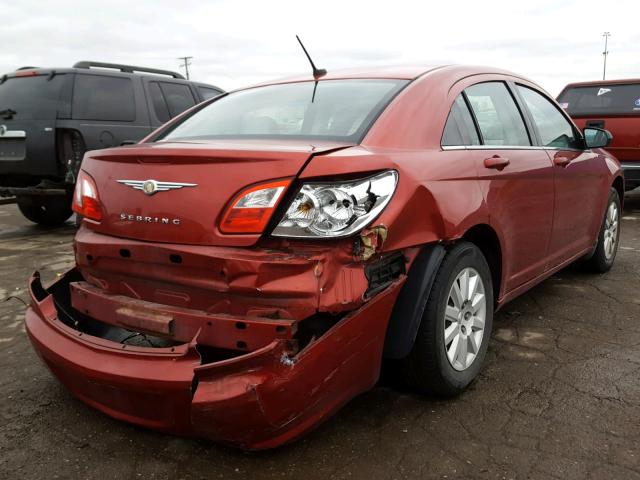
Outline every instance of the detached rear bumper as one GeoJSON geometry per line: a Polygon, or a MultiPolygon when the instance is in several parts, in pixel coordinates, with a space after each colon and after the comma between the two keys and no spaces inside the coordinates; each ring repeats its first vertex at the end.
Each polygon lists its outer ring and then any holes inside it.
{"type": "Polygon", "coordinates": [[[60,282],[69,282],[65,275],[48,290],[44,290],[37,272],[30,280],[31,305],[26,314],[27,332],[36,350],[57,378],[79,399],[113,417],[147,427],[178,434],[199,436],[246,449],[272,448],[296,438],[315,426],[356,395],[372,387],[378,378],[387,323],[404,276],[361,307],[347,314],[328,331],[294,355],[287,339],[277,339],[254,351],[212,362],[201,357],[198,348],[199,331],[189,342],[166,348],[151,348],[126,345],[83,333],[61,319],[59,292],[60,282]]]}

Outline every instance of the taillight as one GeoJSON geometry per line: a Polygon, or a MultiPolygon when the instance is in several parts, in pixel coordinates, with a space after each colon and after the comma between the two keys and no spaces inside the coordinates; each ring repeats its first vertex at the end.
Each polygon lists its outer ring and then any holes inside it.
{"type": "Polygon", "coordinates": [[[262,233],[276,208],[284,192],[292,180],[288,179],[286,180],[274,181],[249,187],[244,190],[234,199],[226,210],[224,215],[220,223],[220,230],[225,233],[262,233]]]}
{"type": "Polygon", "coordinates": [[[82,216],[92,220],[99,221],[102,219],[102,211],[96,184],[89,174],[81,170],[79,173],[75,189],[72,207],[73,211],[82,216]]]}

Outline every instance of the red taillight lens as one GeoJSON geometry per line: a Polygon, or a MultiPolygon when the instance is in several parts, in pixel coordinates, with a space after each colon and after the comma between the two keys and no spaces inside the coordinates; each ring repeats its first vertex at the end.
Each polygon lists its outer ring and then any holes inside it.
{"type": "Polygon", "coordinates": [[[286,179],[252,186],[242,191],[231,203],[225,212],[220,223],[220,230],[225,233],[262,233],[276,208],[284,192],[292,180],[286,179]]]}
{"type": "Polygon", "coordinates": [[[78,214],[89,219],[99,221],[102,219],[102,211],[95,181],[85,172],[81,170],[79,173],[75,189],[72,209],[78,214]]]}

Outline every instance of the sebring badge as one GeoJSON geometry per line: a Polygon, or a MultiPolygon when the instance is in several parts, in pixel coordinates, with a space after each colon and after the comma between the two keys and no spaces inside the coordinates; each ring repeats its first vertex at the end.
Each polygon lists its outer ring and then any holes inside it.
{"type": "Polygon", "coordinates": [[[151,179],[147,180],[117,180],[117,182],[138,190],[142,190],[147,195],[152,195],[158,192],[180,189],[184,187],[195,187],[198,185],[194,183],[162,182],[151,179]]]}

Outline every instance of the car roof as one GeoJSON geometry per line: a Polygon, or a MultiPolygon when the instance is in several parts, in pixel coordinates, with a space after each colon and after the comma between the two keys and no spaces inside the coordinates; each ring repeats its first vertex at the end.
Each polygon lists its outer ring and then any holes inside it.
{"type": "Polygon", "coordinates": [[[330,70],[323,76],[315,79],[310,71],[306,74],[287,77],[259,83],[245,88],[252,88],[260,86],[316,80],[320,81],[344,79],[391,79],[412,80],[436,71],[448,77],[453,81],[472,75],[491,74],[507,75],[529,81],[520,75],[505,70],[484,66],[446,64],[441,65],[406,65],[374,66],[345,69],[330,70]]]}

